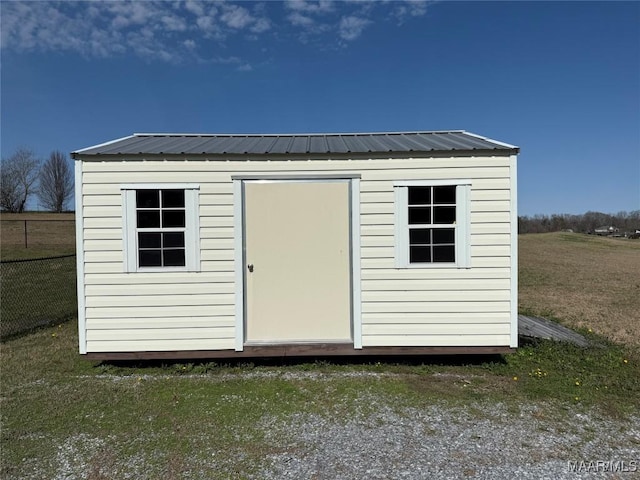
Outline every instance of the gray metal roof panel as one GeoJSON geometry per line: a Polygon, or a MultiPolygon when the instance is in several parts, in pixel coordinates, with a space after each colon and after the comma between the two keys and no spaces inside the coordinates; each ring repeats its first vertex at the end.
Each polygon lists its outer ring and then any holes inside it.
{"type": "Polygon", "coordinates": [[[485,149],[492,149],[495,145],[480,138],[457,132],[453,132],[449,137],[451,140],[455,140],[459,142],[467,145],[472,148],[485,149]]]}
{"type": "Polygon", "coordinates": [[[452,149],[452,144],[448,142],[442,140],[435,134],[426,133],[424,134],[419,134],[415,137],[422,142],[424,146],[423,148],[428,151],[446,151],[452,149]]]}
{"type": "Polygon", "coordinates": [[[279,154],[290,153],[290,146],[292,142],[292,137],[288,136],[279,136],[268,152],[266,151],[263,153],[270,153],[279,154]]]}
{"type": "Polygon", "coordinates": [[[314,153],[325,153],[329,152],[329,151],[325,136],[309,136],[309,153],[313,152],[314,153]]]}
{"type": "Polygon", "coordinates": [[[383,135],[379,135],[373,136],[374,135],[369,135],[361,138],[367,147],[368,152],[389,152],[388,144],[384,140],[383,135]]]}
{"type": "Polygon", "coordinates": [[[309,153],[309,136],[295,136],[292,141],[291,150],[294,152],[298,152],[309,153]]]}
{"type": "Polygon", "coordinates": [[[507,151],[517,153],[518,147],[489,139],[478,135],[463,131],[365,133],[357,134],[299,134],[265,135],[246,134],[242,135],[220,134],[137,134],[73,152],[72,156],[108,155],[171,154],[205,154],[214,155],[237,154],[285,154],[366,153],[458,151],[507,151]]]}
{"type": "Polygon", "coordinates": [[[130,153],[133,152],[137,153],[139,151],[136,147],[136,145],[143,145],[149,143],[147,139],[133,136],[125,139],[120,142],[110,144],[103,147],[94,147],[95,150],[98,150],[94,153],[116,154],[126,152],[130,153]]]}
{"type": "Polygon", "coordinates": [[[346,144],[343,140],[341,135],[327,135],[326,138],[328,147],[330,152],[341,153],[346,153],[350,151],[346,144]]]}
{"type": "Polygon", "coordinates": [[[343,139],[346,145],[350,152],[358,152],[365,153],[370,151],[367,146],[358,136],[354,135],[344,135],[343,139]]]}

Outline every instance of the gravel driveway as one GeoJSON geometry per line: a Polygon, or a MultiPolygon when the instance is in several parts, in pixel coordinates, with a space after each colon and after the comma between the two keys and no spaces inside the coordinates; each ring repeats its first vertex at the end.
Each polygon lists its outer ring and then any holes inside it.
{"type": "MultiPolygon", "coordinates": [[[[239,450],[230,451],[208,447],[198,451],[198,455],[187,455],[180,471],[163,478],[276,480],[285,479],[369,480],[418,479],[550,479],[555,480],[589,478],[630,480],[640,478],[640,415],[612,419],[598,410],[588,410],[578,404],[570,405],[542,401],[525,404],[504,404],[489,400],[468,404],[427,403],[420,408],[400,404],[391,397],[363,393],[347,405],[333,404],[321,413],[304,412],[277,416],[263,415],[252,433],[239,428],[231,432],[242,446],[255,440],[258,453],[239,450]]],[[[112,440],[79,436],[60,444],[53,468],[58,472],[52,477],[59,480],[106,478],[157,478],[149,461],[154,459],[135,456],[114,458],[108,476],[87,475],[89,458],[112,440]]],[[[248,373],[243,377],[307,379],[330,379],[337,376],[298,372],[294,374],[248,373]]],[[[238,375],[222,375],[210,379],[219,382],[235,379],[238,375]]],[[[130,377],[106,376],[107,381],[132,381],[130,377]]],[[[239,402],[243,399],[230,396],[219,401],[239,402]]],[[[362,372],[355,376],[386,376],[362,372]]],[[[161,381],[163,377],[149,377],[150,380],[161,381]]]]}
{"type": "Polygon", "coordinates": [[[279,479],[508,479],[640,478],[640,417],[623,420],[604,419],[593,413],[568,413],[563,421],[545,417],[543,406],[528,406],[515,413],[502,406],[493,404],[489,407],[479,405],[470,412],[469,408],[436,406],[419,410],[408,408],[398,410],[388,406],[380,406],[374,413],[347,420],[314,415],[297,415],[285,421],[266,421],[264,425],[269,439],[282,450],[269,456],[268,467],[252,478],[279,479]]]}

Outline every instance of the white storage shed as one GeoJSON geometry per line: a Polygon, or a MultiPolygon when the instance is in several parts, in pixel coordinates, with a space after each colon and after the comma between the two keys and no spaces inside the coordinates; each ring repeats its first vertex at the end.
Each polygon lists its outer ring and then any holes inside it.
{"type": "Polygon", "coordinates": [[[172,134],[136,134],[75,152],[79,343],[80,353],[94,359],[208,358],[307,355],[345,355],[503,353],[517,347],[517,237],[516,160],[519,148],[460,130],[386,133],[257,135],[172,134]]]}

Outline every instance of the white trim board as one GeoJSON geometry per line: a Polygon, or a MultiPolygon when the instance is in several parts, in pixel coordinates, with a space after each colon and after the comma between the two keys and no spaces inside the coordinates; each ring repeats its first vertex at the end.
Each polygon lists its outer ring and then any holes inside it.
{"type": "Polygon", "coordinates": [[[235,343],[235,350],[241,352],[244,348],[244,321],[245,311],[244,304],[245,300],[244,273],[245,258],[244,251],[244,220],[243,181],[234,179],[233,184],[234,220],[234,259],[235,281],[235,290],[236,294],[235,303],[235,326],[236,330],[235,343]]]}
{"type": "Polygon", "coordinates": [[[75,165],[75,211],[76,233],[76,250],[77,248],[76,261],[77,291],[78,315],[79,354],[87,354],[86,317],[85,282],[84,275],[84,231],[83,190],[82,186],[83,182],[82,162],[76,160],[75,165]]]}
{"type": "Polygon", "coordinates": [[[125,140],[130,139],[135,137],[135,133],[134,135],[129,135],[113,140],[105,142],[78,150],[75,151],[71,153],[71,155],[80,154],[85,151],[106,146],[125,140]]]}
{"type": "Polygon", "coordinates": [[[517,201],[517,155],[510,155],[510,185],[511,199],[510,212],[511,246],[511,261],[510,266],[511,292],[510,303],[511,325],[510,348],[518,348],[518,224],[517,201]]]}
{"type": "Polygon", "coordinates": [[[352,322],[354,349],[362,349],[362,334],[361,271],[361,241],[360,218],[360,178],[352,178],[351,183],[351,247],[352,279],[351,283],[352,293],[352,322]]]}

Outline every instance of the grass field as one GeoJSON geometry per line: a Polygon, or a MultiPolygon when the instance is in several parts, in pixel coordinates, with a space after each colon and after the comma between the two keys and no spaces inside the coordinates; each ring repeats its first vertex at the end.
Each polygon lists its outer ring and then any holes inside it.
{"type": "Polygon", "coordinates": [[[75,253],[75,213],[53,213],[31,212],[30,213],[16,214],[2,213],[0,220],[0,259],[5,260],[45,257],[75,253]],[[27,245],[25,248],[25,220],[26,224],[27,245]]]}
{"type": "MultiPolygon", "coordinates": [[[[566,234],[525,235],[520,238],[520,307],[529,313],[547,314],[565,323],[593,329],[586,335],[603,346],[586,349],[547,340],[523,346],[514,354],[505,356],[440,358],[309,361],[242,363],[101,364],[84,360],[77,354],[77,329],[73,321],[2,343],[0,414],[1,421],[0,478],[86,478],[90,480],[117,478],[258,478],[273,455],[305,447],[270,435],[270,425],[313,414],[334,421],[351,418],[375,423],[376,413],[385,408],[403,416],[409,411],[425,411],[435,405],[452,410],[459,409],[481,422],[490,421],[494,406],[500,405],[512,420],[530,417],[543,427],[570,431],[572,419],[587,417],[595,412],[604,419],[614,419],[621,430],[640,414],[640,347],[631,314],[639,299],[627,297],[635,288],[633,270],[638,271],[639,243],[566,234]],[[610,343],[604,336],[619,341],[610,343]]],[[[640,449],[640,437],[631,448],[640,449]]],[[[584,443],[572,445],[579,452],[584,443]]],[[[590,442],[588,433],[580,442],[590,442]]]]}
{"type": "Polygon", "coordinates": [[[519,241],[519,308],[521,312],[535,314],[552,318],[566,325],[596,332],[618,342],[640,345],[640,241],[617,238],[607,238],[571,233],[521,234],[519,241]]]}

